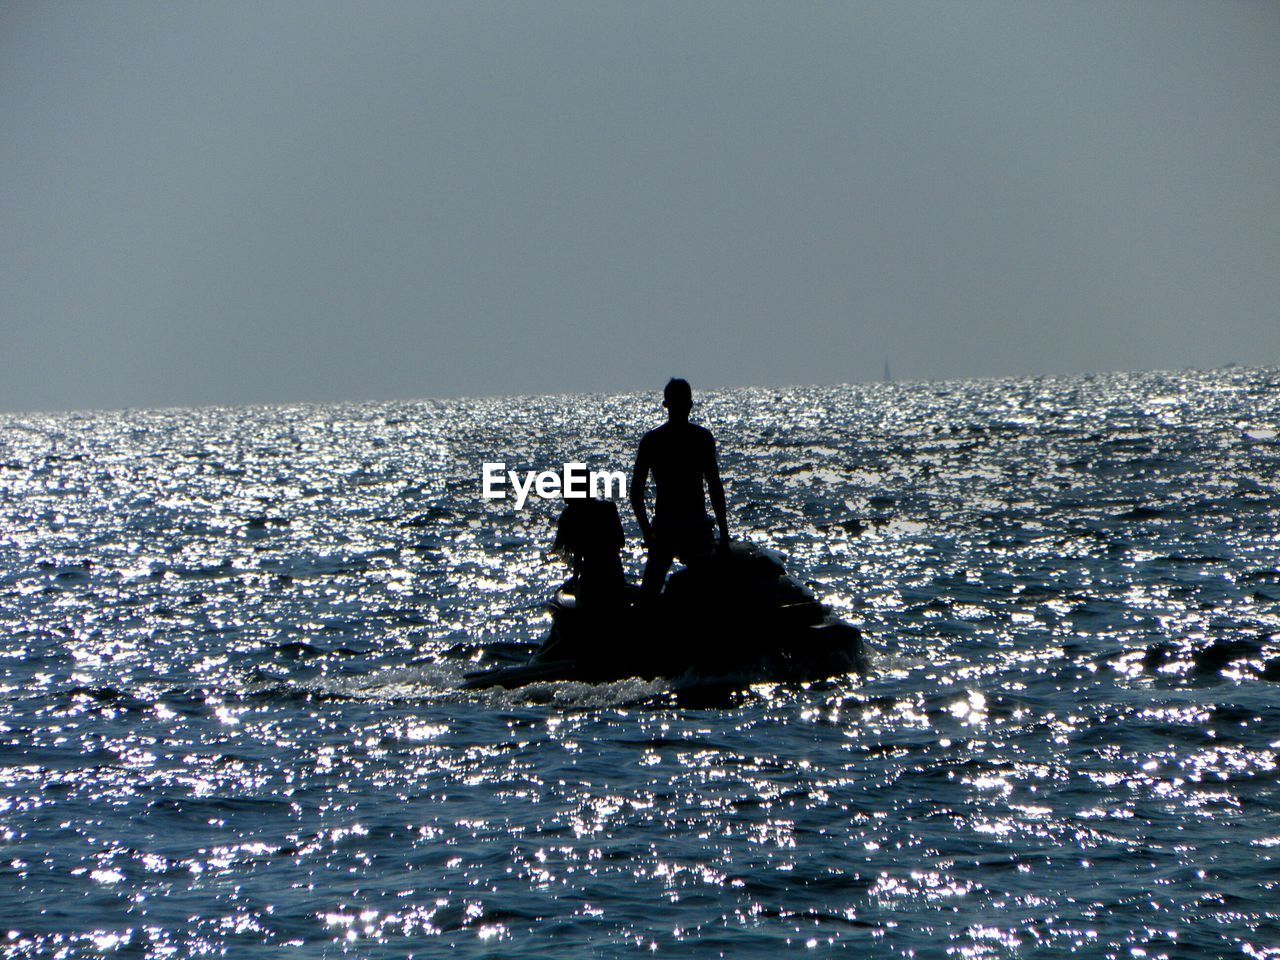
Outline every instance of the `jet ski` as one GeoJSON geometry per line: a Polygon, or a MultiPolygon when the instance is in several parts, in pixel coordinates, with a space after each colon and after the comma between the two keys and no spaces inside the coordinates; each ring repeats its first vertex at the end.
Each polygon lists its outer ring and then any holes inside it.
{"type": "Polygon", "coordinates": [[[803,682],[866,670],[867,652],[860,629],[840,619],[787,571],[779,555],[747,543],[735,543],[702,557],[691,558],[685,567],[672,573],[657,598],[645,599],[632,587],[607,602],[580,602],[570,581],[548,603],[553,621],[541,645],[525,663],[467,673],[463,689],[516,688],[530,683],[571,680],[598,683],[630,678],[733,677],[746,682],[803,682]]]}

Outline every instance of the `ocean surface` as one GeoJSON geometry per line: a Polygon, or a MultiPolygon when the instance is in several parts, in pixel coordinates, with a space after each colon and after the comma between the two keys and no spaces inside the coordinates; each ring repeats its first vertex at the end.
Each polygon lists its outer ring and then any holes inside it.
{"type": "MultiPolygon", "coordinates": [[[[680,681],[542,684],[511,692],[461,693],[457,684],[486,644],[535,644],[548,624],[540,605],[567,573],[548,553],[557,503],[481,500],[481,463],[537,470],[581,460],[598,469],[628,469],[639,435],[662,419],[657,394],[0,416],[0,957],[821,957],[843,949],[872,957],[1280,957],[1280,370],[1236,370],[731,391],[701,395],[694,415],[717,434],[735,536],[776,549],[821,598],[863,628],[875,652],[870,673],[792,687],[744,677],[731,692],[709,699],[680,681]]],[[[628,570],[638,577],[641,556],[629,517],[628,570]]]]}

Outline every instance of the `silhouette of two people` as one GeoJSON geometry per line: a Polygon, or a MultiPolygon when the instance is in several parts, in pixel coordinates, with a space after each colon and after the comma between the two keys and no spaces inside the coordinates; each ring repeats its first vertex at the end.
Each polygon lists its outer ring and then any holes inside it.
{"type": "Polygon", "coordinates": [[[715,547],[705,494],[709,494],[722,548],[728,547],[729,537],[725,496],[719,470],[714,438],[708,429],[689,421],[693,403],[691,385],[684,379],[672,378],[664,388],[664,404],[668,418],[665,424],[645,434],[639,445],[630,486],[630,499],[648,554],[642,581],[642,596],[652,598],[660,592],[674,559],[686,562],[711,553],[715,547]],[[651,473],[655,488],[654,517],[650,520],[646,500],[646,486],[651,473]]]}
{"type": "MultiPolygon", "coordinates": [[[[718,466],[715,442],[710,430],[689,421],[693,403],[690,384],[682,379],[671,379],[663,390],[668,422],[644,435],[639,446],[630,486],[630,499],[648,553],[640,593],[649,600],[659,594],[675,558],[687,564],[712,553],[716,545],[706,507],[706,493],[710,497],[722,549],[729,541],[725,496],[718,466]],[[645,491],[651,474],[655,489],[654,516],[650,520],[645,491]]],[[[572,566],[572,585],[577,604],[586,611],[604,612],[625,602],[626,583],[620,557],[625,537],[616,507],[608,500],[568,500],[558,522],[555,546],[564,553],[572,566]]]]}

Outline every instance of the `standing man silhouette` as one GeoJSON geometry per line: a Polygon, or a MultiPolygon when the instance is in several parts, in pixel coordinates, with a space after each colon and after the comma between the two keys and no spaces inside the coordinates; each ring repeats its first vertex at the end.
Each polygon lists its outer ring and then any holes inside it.
{"type": "Polygon", "coordinates": [[[725,496],[719,472],[714,438],[707,428],[688,422],[693,403],[691,387],[686,380],[674,378],[667,383],[663,394],[668,416],[667,423],[645,434],[640,443],[630,485],[631,501],[648,553],[642,584],[643,595],[652,598],[660,592],[674,558],[687,562],[689,558],[710,553],[713,547],[710,521],[705,510],[704,483],[709,494],[719,531],[719,546],[726,549],[729,541],[725,496]],[[653,523],[649,520],[645,496],[648,473],[653,472],[656,493],[653,523]]]}

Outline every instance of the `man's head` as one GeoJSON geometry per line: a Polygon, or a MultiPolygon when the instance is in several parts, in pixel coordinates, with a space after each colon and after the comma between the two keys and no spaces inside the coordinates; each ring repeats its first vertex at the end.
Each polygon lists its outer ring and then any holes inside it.
{"type": "Polygon", "coordinates": [[[678,419],[688,419],[693,403],[691,386],[686,380],[679,378],[672,378],[667,383],[663,392],[664,400],[663,404],[667,409],[670,417],[678,419]]]}

